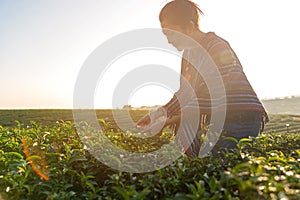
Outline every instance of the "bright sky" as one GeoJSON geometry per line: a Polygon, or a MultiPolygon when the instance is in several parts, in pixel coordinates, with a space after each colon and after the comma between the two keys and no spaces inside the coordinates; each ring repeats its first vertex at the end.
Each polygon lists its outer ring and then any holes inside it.
{"type": "MultiPolygon", "coordinates": [[[[20,1],[1,0],[0,5],[0,84],[1,93],[0,109],[19,108],[72,108],[74,85],[78,74],[84,62],[92,51],[105,41],[120,33],[140,28],[160,28],[158,15],[166,0],[116,0],[112,1],[96,0],[81,1],[77,0],[20,1]]],[[[299,62],[300,32],[298,19],[300,19],[299,0],[196,0],[205,14],[200,23],[201,29],[205,32],[212,31],[227,40],[232,46],[242,63],[245,72],[253,87],[261,99],[295,95],[300,95],[299,78],[300,66],[299,62]]],[[[136,106],[162,104],[166,103],[172,95],[172,91],[156,85],[140,88],[132,97],[128,103],[136,106]]],[[[114,88],[112,81],[116,84],[127,71],[121,70],[120,74],[114,76],[108,73],[106,78],[100,81],[98,87],[106,86],[105,93],[95,94],[95,106],[101,108],[108,108],[112,106],[111,95],[114,88]]],[[[116,62],[114,66],[117,73],[117,66],[136,65],[142,63],[151,54],[144,53],[144,55],[131,55],[116,62]],[[137,62],[132,64],[132,59],[137,62]]],[[[178,58],[163,54],[164,58],[169,58],[168,65],[178,71],[180,67],[178,58]]],[[[153,56],[156,64],[162,55],[153,56]]]]}

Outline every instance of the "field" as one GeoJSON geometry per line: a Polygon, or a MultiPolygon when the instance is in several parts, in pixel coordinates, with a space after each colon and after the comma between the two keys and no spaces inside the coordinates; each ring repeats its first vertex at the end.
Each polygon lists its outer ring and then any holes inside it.
{"type": "Polygon", "coordinates": [[[262,102],[269,113],[274,114],[291,114],[300,115],[300,96],[293,96],[291,97],[279,98],[262,100],[262,102]]]}
{"type": "MultiPolygon", "coordinates": [[[[24,125],[29,125],[31,121],[39,123],[43,126],[51,126],[55,125],[57,121],[73,121],[73,117],[72,110],[62,110],[64,109],[56,110],[42,110],[34,109],[32,110],[0,110],[0,125],[7,127],[13,127],[17,125],[16,121],[20,122],[24,125]]],[[[267,132],[276,132],[300,133],[300,115],[272,114],[270,116],[270,122],[266,125],[265,130],[267,132]],[[290,124],[287,130],[286,124],[290,124]]],[[[106,109],[108,110],[96,110],[98,118],[101,118],[106,120],[112,122],[112,126],[115,127],[116,126],[113,118],[112,110],[106,109]]],[[[130,110],[131,115],[133,120],[137,120],[148,112],[145,110],[130,110]]],[[[125,109],[124,112],[128,112],[125,109]]]]}
{"type": "MultiPolygon", "coordinates": [[[[75,130],[71,110],[29,110],[13,111],[8,110],[0,112],[0,193],[4,199],[300,199],[300,117],[296,115],[271,115],[271,121],[267,126],[264,133],[258,137],[241,140],[236,151],[224,153],[219,159],[210,156],[203,158],[189,158],[183,155],[171,165],[157,171],[145,173],[130,173],[120,172],[106,166],[94,158],[82,143],[75,130]]],[[[106,136],[116,145],[129,151],[148,152],[161,148],[172,140],[172,133],[167,131],[161,136],[156,136],[145,139],[140,139],[128,134],[116,132],[115,122],[109,123],[100,121],[106,136]]],[[[112,120],[111,110],[98,110],[97,116],[104,119],[108,122],[112,120]]],[[[148,111],[130,111],[135,120],[144,115],[148,111]]],[[[111,157],[122,166],[122,157],[111,157]]],[[[109,149],[104,156],[111,156],[109,149]]],[[[94,138],[96,146],[98,138],[94,138]]]]}

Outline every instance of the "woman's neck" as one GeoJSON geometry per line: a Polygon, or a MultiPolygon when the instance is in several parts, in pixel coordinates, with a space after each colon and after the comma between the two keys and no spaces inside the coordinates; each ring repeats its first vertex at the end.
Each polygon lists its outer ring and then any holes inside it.
{"type": "Polygon", "coordinates": [[[202,30],[197,29],[197,30],[190,34],[189,37],[190,37],[195,41],[191,43],[191,48],[193,48],[199,45],[205,36],[207,34],[201,31],[202,30]]]}
{"type": "Polygon", "coordinates": [[[204,38],[206,33],[202,32],[201,30],[197,29],[191,36],[195,41],[199,42],[204,38]]]}

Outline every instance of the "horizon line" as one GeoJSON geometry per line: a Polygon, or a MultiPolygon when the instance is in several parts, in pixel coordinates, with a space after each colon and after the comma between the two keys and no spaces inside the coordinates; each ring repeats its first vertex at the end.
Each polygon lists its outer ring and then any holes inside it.
{"type": "MultiPolygon", "coordinates": [[[[38,107],[40,106],[34,107],[0,107],[0,110],[102,110],[121,109],[127,109],[122,107],[127,105],[124,105],[120,108],[118,107],[112,108],[114,107],[107,107],[99,108],[101,107],[91,108],[81,108],[63,107],[50,107],[52,106],[46,107],[38,107]]],[[[296,98],[300,98],[300,95],[290,95],[288,96],[274,97],[270,98],[266,98],[260,99],[261,101],[278,100],[291,99],[296,98]]],[[[139,106],[135,107],[134,105],[129,105],[127,106],[132,106],[133,110],[134,109],[145,107],[154,108],[152,107],[162,106],[160,105],[147,105],[139,106]]]]}

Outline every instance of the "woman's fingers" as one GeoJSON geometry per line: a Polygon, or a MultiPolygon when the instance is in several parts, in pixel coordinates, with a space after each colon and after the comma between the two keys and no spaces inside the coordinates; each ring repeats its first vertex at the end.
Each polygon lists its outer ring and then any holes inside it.
{"type": "Polygon", "coordinates": [[[143,127],[149,124],[150,124],[151,120],[149,115],[147,115],[145,116],[139,120],[136,124],[137,127],[143,127]]]}

